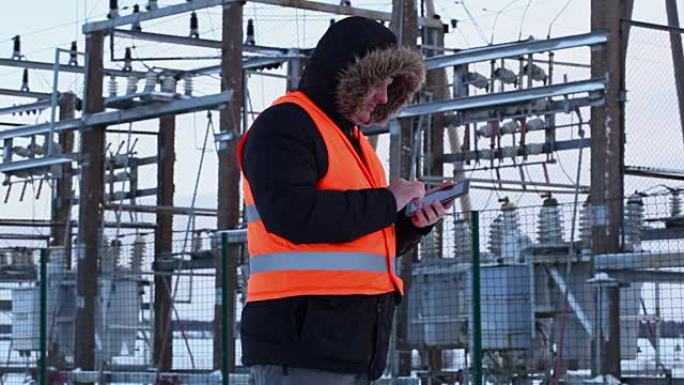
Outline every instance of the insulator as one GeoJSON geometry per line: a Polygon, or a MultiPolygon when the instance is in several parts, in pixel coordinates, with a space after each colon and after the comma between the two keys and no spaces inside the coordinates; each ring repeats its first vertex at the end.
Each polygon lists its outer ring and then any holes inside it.
{"type": "Polygon", "coordinates": [[[114,76],[110,76],[108,83],[108,93],[109,97],[116,97],[118,92],[118,87],[117,80],[114,76]]]}
{"type": "Polygon", "coordinates": [[[15,60],[21,59],[23,56],[21,53],[21,42],[20,35],[16,35],[12,38],[13,42],[13,48],[12,59],[15,60]]]}
{"type": "Polygon", "coordinates": [[[189,75],[187,75],[183,78],[184,82],[184,94],[187,96],[192,96],[193,90],[193,77],[189,75]]]}
{"type": "Polygon", "coordinates": [[[129,94],[133,94],[137,92],[138,83],[138,79],[136,75],[132,74],[130,74],[127,78],[126,94],[131,95],[129,94]]]}
{"type": "Polygon", "coordinates": [[[199,35],[198,20],[196,12],[192,12],[191,14],[190,23],[190,32],[189,36],[192,38],[199,38],[199,35]]]}
{"type": "Polygon", "coordinates": [[[517,75],[513,71],[508,69],[504,67],[496,68],[493,73],[493,77],[505,84],[517,84],[517,79],[518,81],[517,75]]]}
{"type": "Polygon", "coordinates": [[[477,134],[482,137],[488,138],[493,136],[495,125],[498,122],[488,122],[488,123],[482,126],[477,129],[477,134]]]}
{"type": "Polygon", "coordinates": [[[450,23],[453,31],[454,30],[456,29],[458,24],[458,20],[456,19],[452,19],[451,18],[450,23]]]}
{"type": "Polygon", "coordinates": [[[478,151],[478,157],[481,159],[493,159],[495,154],[492,150],[488,149],[482,149],[478,151]]]}
{"type": "Polygon", "coordinates": [[[69,55],[69,60],[68,65],[74,66],[78,66],[78,60],[77,43],[76,41],[72,41],[71,43],[69,55]]]}
{"type": "Polygon", "coordinates": [[[530,155],[537,155],[542,154],[544,148],[544,144],[542,143],[530,143],[526,145],[526,153],[530,155]]]}
{"type": "Polygon", "coordinates": [[[193,231],[191,243],[193,252],[198,252],[202,250],[203,246],[203,244],[202,231],[195,231],[194,233],[193,231]]]}
{"type": "Polygon", "coordinates": [[[436,232],[431,232],[424,236],[421,241],[420,250],[420,254],[422,259],[433,258],[437,255],[437,243],[438,245],[437,239],[436,232]]]}
{"type": "Polygon", "coordinates": [[[250,45],[255,45],[255,33],[253,21],[252,19],[248,19],[248,21],[246,31],[246,40],[245,44],[250,45]]]}
{"type": "Polygon", "coordinates": [[[142,265],[146,252],[146,247],[147,245],[144,236],[137,236],[133,244],[133,248],[132,257],[130,261],[130,268],[132,273],[138,273],[142,271],[142,265]]]}
{"type": "Polygon", "coordinates": [[[624,239],[625,249],[628,251],[641,251],[642,232],[643,226],[644,205],[642,197],[637,192],[629,197],[625,209],[624,232],[624,239]]]}
{"type": "Polygon", "coordinates": [[[341,0],[339,5],[342,7],[351,7],[351,1],[349,0],[341,0]]]}
{"type": "Polygon", "coordinates": [[[35,143],[30,143],[27,148],[32,155],[37,155],[41,156],[45,155],[46,151],[45,150],[45,146],[35,143]]]}
{"type": "Polygon", "coordinates": [[[119,17],[119,15],[118,0],[110,0],[109,3],[109,12],[107,16],[107,18],[112,19],[119,17]]]}
{"type": "Polygon", "coordinates": [[[500,213],[492,222],[490,225],[489,237],[489,241],[488,248],[491,253],[497,257],[501,255],[502,238],[503,222],[503,217],[500,213]]]}
{"type": "Polygon", "coordinates": [[[100,260],[100,272],[106,274],[112,274],[118,265],[121,253],[121,241],[117,239],[110,241],[107,237],[103,237],[103,242],[104,252],[102,253],[103,257],[100,260]]]}
{"type": "MultiPolygon", "coordinates": [[[[143,30],[142,29],[139,21],[134,21],[131,26],[131,30],[139,32],[143,30]]],[[[140,12],[140,8],[138,4],[135,4],[133,7],[133,14],[137,14],[140,12]]]]}
{"type": "Polygon", "coordinates": [[[177,84],[175,77],[169,75],[169,76],[164,77],[162,80],[162,90],[163,92],[176,93],[176,82],[177,84]]]}
{"type": "Polygon", "coordinates": [[[554,197],[548,197],[544,201],[540,211],[538,223],[538,231],[539,243],[543,245],[564,245],[562,221],[559,203],[554,197]]]}
{"type": "Polygon", "coordinates": [[[27,267],[33,266],[34,264],[33,258],[30,250],[22,248],[18,248],[12,251],[12,263],[14,266],[27,267]]]}
{"type": "Polygon", "coordinates": [[[156,73],[152,70],[149,70],[145,75],[144,93],[145,92],[151,92],[155,91],[156,86],[157,82],[157,77],[156,73]]]}
{"type": "Polygon", "coordinates": [[[148,0],[148,2],[146,6],[146,10],[151,11],[158,9],[158,1],[156,0],[148,0]]]}
{"type": "Polygon", "coordinates": [[[21,157],[25,157],[26,158],[31,156],[31,151],[26,147],[19,146],[15,146],[13,147],[12,148],[12,152],[17,155],[21,157]]]}
{"type": "Polygon", "coordinates": [[[28,68],[25,68],[23,72],[22,79],[22,84],[20,90],[21,91],[25,92],[29,92],[29,75],[28,68]]]}
{"type": "Polygon", "coordinates": [[[464,82],[471,85],[475,88],[489,90],[489,79],[483,75],[475,72],[468,72],[464,77],[464,82]]]}
{"type": "Polygon", "coordinates": [[[132,57],[131,48],[126,46],[124,60],[123,72],[131,72],[132,70],[132,57]]]}
{"type": "Polygon", "coordinates": [[[545,73],[544,69],[537,65],[532,63],[533,64],[527,63],[523,68],[523,73],[530,76],[533,80],[546,82],[547,78],[546,71],[545,73]]]}
{"type": "Polygon", "coordinates": [[[583,205],[580,211],[580,225],[579,223],[580,237],[581,249],[582,253],[587,255],[591,254],[592,244],[592,228],[593,224],[592,213],[592,208],[591,203],[587,201],[583,205]]]}
{"type": "Polygon", "coordinates": [[[502,158],[512,158],[517,156],[520,152],[520,147],[518,146],[505,146],[500,149],[502,158]]]}
{"type": "Polygon", "coordinates": [[[335,20],[334,18],[331,18],[329,22],[329,26],[330,26],[334,25],[336,21],[335,20]]]}
{"type": "Polygon", "coordinates": [[[469,261],[472,254],[472,241],[470,227],[468,221],[462,218],[456,217],[454,220],[454,256],[466,262],[469,261]]]}
{"type": "Polygon", "coordinates": [[[501,133],[504,134],[512,134],[518,132],[520,127],[517,120],[510,120],[502,125],[501,126],[501,133]]]}
{"type": "Polygon", "coordinates": [[[527,119],[526,126],[527,124],[527,129],[528,131],[541,130],[545,128],[546,124],[544,120],[540,118],[533,118],[528,120],[527,119]]]}
{"type": "Polygon", "coordinates": [[[670,206],[671,212],[671,216],[674,217],[681,215],[681,200],[679,196],[679,190],[673,190],[675,189],[671,190],[670,206]]]}
{"type": "Polygon", "coordinates": [[[517,210],[514,204],[506,200],[502,205],[501,209],[502,213],[501,240],[501,250],[500,257],[504,260],[508,262],[518,261],[524,248],[529,244],[529,238],[519,230],[517,210]]]}

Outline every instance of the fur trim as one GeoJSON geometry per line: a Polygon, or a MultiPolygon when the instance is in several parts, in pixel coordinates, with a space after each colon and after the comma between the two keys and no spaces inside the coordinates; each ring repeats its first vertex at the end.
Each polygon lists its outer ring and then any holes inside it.
{"type": "Polygon", "coordinates": [[[391,77],[393,81],[388,88],[388,103],[376,107],[372,114],[372,121],[381,124],[385,123],[411,100],[414,94],[421,86],[425,80],[425,65],[421,56],[418,52],[404,47],[393,47],[373,51],[356,61],[341,72],[336,94],[337,107],[342,116],[349,120],[357,114],[369,89],[378,81],[391,77]]]}

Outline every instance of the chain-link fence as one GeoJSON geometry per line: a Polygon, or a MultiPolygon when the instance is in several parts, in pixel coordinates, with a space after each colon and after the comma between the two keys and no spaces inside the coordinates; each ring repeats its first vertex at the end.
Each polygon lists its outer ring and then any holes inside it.
{"type": "MultiPolygon", "coordinates": [[[[616,251],[595,253],[598,231],[616,218],[607,218],[604,210],[588,203],[560,204],[549,196],[540,207],[518,207],[507,201],[498,210],[449,215],[442,223],[442,230],[424,238],[411,269],[406,299],[406,335],[397,335],[389,366],[396,366],[397,350],[412,352],[410,370],[402,381],[454,384],[542,384],[614,382],[609,375],[629,384],[678,382],[684,374],[684,291],[684,222],[678,196],[668,192],[649,196],[635,195],[625,199],[616,251]]],[[[19,249],[2,257],[0,307],[4,318],[0,327],[0,361],[2,383],[38,382],[44,369],[46,384],[64,384],[72,381],[139,384],[152,383],[247,383],[247,369],[240,366],[239,336],[230,342],[225,331],[237,328],[246,279],[244,235],[225,239],[207,233],[176,242],[171,252],[155,254],[152,239],[107,240],[99,262],[94,333],[96,371],[81,371],[75,366],[74,357],[80,341],[75,321],[80,304],[76,290],[78,257],[68,263],[57,247],[44,254],[19,249]],[[236,281],[216,280],[216,271],[222,271],[229,257],[238,259],[236,281]],[[235,290],[236,306],[234,323],[223,318],[230,291],[235,290]],[[236,353],[236,369],[215,355],[216,348],[236,353]]]]}

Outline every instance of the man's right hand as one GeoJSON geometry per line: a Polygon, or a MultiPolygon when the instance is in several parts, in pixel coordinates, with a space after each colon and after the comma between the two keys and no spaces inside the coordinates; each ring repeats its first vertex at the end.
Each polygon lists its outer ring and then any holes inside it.
{"type": "Polygon", "coordinates": [[[404,179],[400,179],[391,183],[388,188],[393,195],[396,201],[397,211],[399,211],[405,207],[408,203],[415,199],[421,199],[425,194],[425,188],[424,183],[417,181],[409,181],[404,179]]]}

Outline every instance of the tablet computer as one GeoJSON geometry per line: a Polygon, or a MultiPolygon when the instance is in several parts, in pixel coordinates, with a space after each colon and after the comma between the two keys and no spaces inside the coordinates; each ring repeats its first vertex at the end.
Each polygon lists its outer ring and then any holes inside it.
{"type": "Polygon", "coordinates": [[[431,204],[437,201],[444,203],[460,197],[468,192],[470,180],[466,178],[465,180],[440,190],[438,190],[426,195],[420,200],[418,206],[411,201],[406,207],[405,215],[410,216],[414,215],[419,207],[426,203],[431,204]]]}

